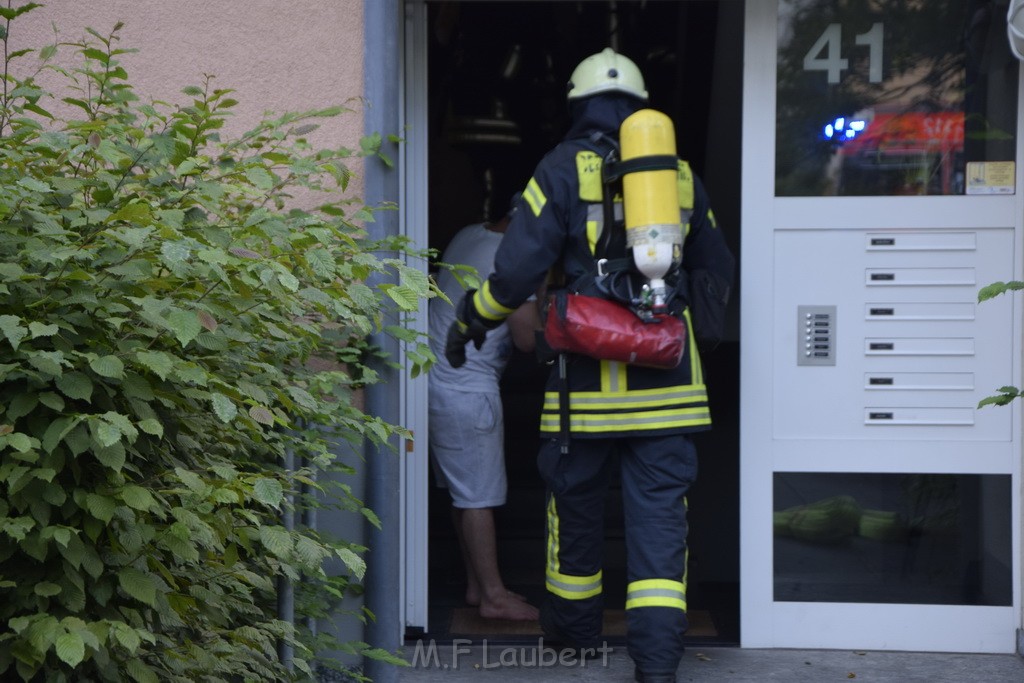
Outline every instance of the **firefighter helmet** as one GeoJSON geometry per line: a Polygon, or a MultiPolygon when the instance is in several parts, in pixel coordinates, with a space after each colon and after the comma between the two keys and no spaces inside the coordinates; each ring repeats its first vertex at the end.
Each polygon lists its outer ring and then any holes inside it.
{"type": "Polygon", "coordinates": [[[607,92],[622,92],[647,101],[648,96],[640,70],[633,61],[623,55],[617,53],[611,48],[605,48],[602,52],[586,57],[574,70],[568,84],[568,99],[572,100],[607,92]]]}

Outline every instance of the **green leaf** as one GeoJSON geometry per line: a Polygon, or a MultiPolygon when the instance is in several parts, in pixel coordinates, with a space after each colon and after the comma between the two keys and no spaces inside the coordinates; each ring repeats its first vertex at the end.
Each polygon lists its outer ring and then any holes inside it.
{"type": "Polygon", "coordinates": [[[152,668],[148,664],[137,658],[133,658],[126,663],[125,667],[128,674],[138,683],[159,683],[159,678],[152,668]]]}
{"type": "Polygon", "coordinates": [[[152,575],[131,567],[121,568],[118,574],[118,579],[121,589],[129,596],[147,605],[156,606],[156,584],[152,575]]]}
{"type": "Polygon", "coordinates": [[[95,440],[101,447],[106,448],[112,446],[120,441],[122,433],[115,425],[103,420],[91,420],[90,425],[95,440]]]}
{"type": "Polygon", "coordinates": [[[152,418],[144,419],[137,423],[140,430],[148,434],[159,437],[163,437],[164,431],[163,425],[159,420],[152,418]]]}
{"type": "Polygon", "coordinates": [[[118,503],[112,497],[91,493],[86,496],[86,508],[91,515],[97,519],[105,523],[109,523],[112,519],[118,503]]]}
{"type": "Polygon", "coordinates": [[[364,154],[369,155],[377,153],[380,150],[382,142],[382,138],[380,133],[375,132],[370,135],[362,137],[360,140],[360,146],[364,154]]]}
{"type": "Polygon", "coordinates": [[[192,491],[198,493],[206,490],[206,485],[202,478],[196,473],[177,466],[175,473],[183,484],[192,491]]]}
{"type": "Polygon", "coordinates": [[[408,287],[420,297],[425,297],[429,291],[430,285],[428,276],[425,272],[412,268],[403,268],[401,274],[401,280],[402,284],[408,287]]]}
{"type": "Polygon", "coordinates": [[[261,478],[256,480],[253,487],[253,494],[257,501],[269,506],[276,507],[280,505],[284,497],[283,488],[281,484],[278,480],[267,478],[261,478]]]}
{"type": "Polygon", "coordinates": [[[331,254],[327,249],[321,247],[311,250],[306,253],[306,259],[312,271],[319,277],[323,279],[333,278],[335,266],[335,261],[331,254]]]}
{"type": "Polygon", "coordinates": [[[128,246],[138,249],[143,248],[150,236],[154,231],[153,227],[127,227],[117,231],[114,235],[128,246]]]}
{"type": "Polygon", "coordinates": [[[42,440],[42,447],[47,453],[52,453],[57,446],[64,438],[83,418],[80,416],[65,416],[56,419],[49,425],[44,433],[42,440]]]}
{"type": "Polygon", "coordinates": [[[122,443],[118,442],[109,447],[94,449],[94,455],[99,462],[112,470],[119,471],[123,468],[126,460],[126,452],[122,443]]]}
{"type": "Polygon", "coordinates": [[[185,347],[202,331],[202,327],[194,312],[177,309],[171,312],[168,318],[169,326],[181,345],[185,347]]]}
{"type": "Polygon", "coordinates": [[[87,48],[82,51],[82,55],[87,58],[97,60],[104,64],[109,64],[110,58],[107,53],[95,48],[87,48]]]}
{"type": "Polygon", "coordinates": [[[141,639],[134,628],[122,622],[115,622],[112,626],[112,632],[118,643],[132,654],[136,652],[141,644],[141,639]]]}
{"type": "Polygon", "coordinates": [[[106,219],[106,223],[113,223],[119,221],[136,224],[145,225],[152,223],[152,212],[149,204],[136,202],[128,204],[122,207],[106,219]]]}
{"type": "Polygon", "coordinates": [[[274,417],[270,410],[263,406],[252,406],[248,412],[252,419],[261,424],[269,426],[275,423],[274,417]]]}
{"type": "Polygon", "coordinates": [[[237,414],[237,406],[227,397],[219,393],[212,393],[211,400],[216,415],[225,423],[230,423],[237,414]]]}
{"type": "Polygon", "coordinates": [[[59,330],[59,326],[55,324],[44,324],[34,321],[29,323],[29,328],[32,338],[56,335],[59,330]]]}
{"type": "Polygon", "coordinates": [[[273,176],[263,167],[253,167],[246,169],[245,174],[246,178],[255,186],[259,189],[264,190],[268,190],[272,188],[274,184],[273,176]]]}
{"type": "Polygon", "coordinates": [[[327,558],[328,552],[326,548],[312,539],[306,536],[300,536],[296,542],[296,554],[306,566],[313,567],[319,567],[323,560],[327,558]]]}
{"type": "Polygon", "coordinates": [[[137,510],[144,511],[151,509],[154,505],[154,499],[151,493],[146,489],[135,485],[124,487],[120,493],[121,499],[130,507],[137,510]]]}
{"type": "Polygon", "coordinates": [[[39,396],[35,393],[25,392],[14,397],[11,401],[6,411],[7,419],[12,423],[21,417],[27,415],[33,411],[39,402],[39,396]]]}
{"type": "Polygon", "coordinates": [[[163,380],[166,380],[173,368],[173,362],[172,357],[163,352],[155,351],[141,351],[136,354],[139,361],[163,380]]]}
{"type": "Polygon", "coordinates": [[[51,192],[53,188],[48,184],[30,177],[25,177],[18,180],[17,184],[32,191],[46,193],[51,192]]]}
{"type": "Polygon", "coordinates": [[[288,272],[278,272],[277,275],[278,280],[284,288],[291,292],[297,291],[300,285],[299,281],[295,276],[288,272]]]}
{"type": "Polygon", "coordinates": [[[0,332],[2,332],[14,349],[17,350],[21,341],[29,334],[29,330],[21,325],[21,318],[13,315],[0,315],[0,332]]]}
{"type": "Polygon", "coordinates": [[[419,307],[419,297],[416,292],[407,286],[403,285],[392,285],[381,288],[386,290],[387,295],[395,301],[403,311],[416,311],[419,307]]]}
{"type": "Polygon", "coordinates": [[[44,392],[39,395],[39,402],[54,410],[54,411],[61,412],[65,409],[65,402],[63,398],[57,394],[52,392],[44,392]]]}
{"type": "Polygon", "coordinates": [[[1001,294],[1011,291],[1016,291],[1024,289],[1024,282],[1018,281],[1003,282],[999,281],[988,285],[984,287],[979,291],[978,298],[978,302],[983,302],[1001,294]]]}
{"type": "Polygon", "coordinates": [[[259,530],[259,537],[262,544],[272,553],[276,556],[282,558],[286,558],[290,555],[293,545],[291,536],[287,530],[279,526],[262,526],[259,530]]]}
{"type": "Polygon", "coordinates": [[[346,548],[340,548],[336,550],[337,556],[343,561],[346,566],[358,580],[362,580],[366,570],[366,564],[364,560],[350,549],[346,548]]]}
{"type": "Polygon", "coordinates": [[[318,408],[318,404],[315,398],[308,392],[301,388],[296,386],[289,386],[288,391],[289,395],[294,399],[297,404],[303,407],[311,410],[315,410],[318,408]]]}
{"type": "Polygon", "coordinates": [[[261,254],[252,250],[240,247],[231,247],[229,250],[230,253],[241,258],[257,260],[262,258],[261,254]]]}
{"type": "Polygon", "coordinates": [[[187,243],[179,241],[177,242],[164,242],[161,246],[161,253],[166,263],[181,263],[187,261],[191,253],[187,243]]]}
{"type": "Polygon", "coordinates": [[[33,440],[27,435],[23,433],[17,432],[6,437],[7,445],[17,452],[22,453],[26,452],[33,448],[33,440]]]}
{"type": "Polygon", "coordinates": [[[124,378],[124,364],[118,357],[111,355],[106,355],[90,361],[90,368],[100,376],[109,378],[120,379],[124,378]]]}
{"type": "Polygon", "coordinates": [[[64,662],[72,667],[76,667],[83,661],[85,654],[84,642],[82,636],[75,632],[68,632],[58,637],[55,646],[55,650],[58,657],[64,662]]]}
{"type": "Polygon", "coordinates": [[[0,518],[0,532],[17,541],[23,541],[28,533],[37,525],[30,517],[19,517],[17,518],[0,518]]]}
{"type": "Polygon", "coordinates": [[[36,619],[26,631],[26,638],[35,650],[40,653],[46,653],[54,644],[58,636],[65,632],[56,618],[48,615],[40,619],[36,619]]]}
{"type": "Polygon", "coordinates": [[[56,385],[60,391],[70,398],[89,401],[91,397],[93,389],[93,384],[89,377],[83,373],[79,372],[70,372],[55,380],[56,385]]]}
{"type": "Polygon", "coordinates": [[[60,594],[62,589],[59,585],[49,582],[44,581],[36,584],[33,592],[37,595],[44,597],[51,597],[60,594]]]}
{"type": "Polygon", "coordinates": [[[29,350],[25,352],[28,357],[29,363],[43,374],[53,378],[60,377],[63,373],[62,364],[65,360],[62,353],[53,352],[29,350]]]}

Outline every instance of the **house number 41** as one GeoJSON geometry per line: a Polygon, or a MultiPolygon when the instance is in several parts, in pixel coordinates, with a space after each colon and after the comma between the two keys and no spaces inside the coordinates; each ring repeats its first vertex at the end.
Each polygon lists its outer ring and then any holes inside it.
{"type": "MultiPolygon", "coordinates": [[[[804,56],[803,67],[805,71],[826,71],[828,83],[840,83],[841,73],[849,68],[849,60],[841,56],[841,24],[833,23],[828,26],[804,56]]],[[[855,35],[855,45],[868,47],[869,82],[878,83],[882,81],[883,23],[873,23],[871,30],[855,35]]]]}

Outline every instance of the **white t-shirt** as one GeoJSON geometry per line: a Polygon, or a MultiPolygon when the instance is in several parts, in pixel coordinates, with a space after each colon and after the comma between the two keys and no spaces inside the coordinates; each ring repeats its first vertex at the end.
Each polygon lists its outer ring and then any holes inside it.
{"type": "MultiPolygon", "coordinates": [[[[466,346],[466,363],[460,368],[452,368],[443,354],[448,331],[455,318],[455,308],[465,293],[459,282],[446,268],[438,276],[438,286],[451,300],[451,304],[435,297],[429,301],[428,323],[431,349],[439,360],[428,374],[430,382],[473,391],[498,391],[500,378],[512,351],[512,344],[507,325],[503,324],[487,333],[486,340],[479,351],[471,341],[466,346]]],[[[483,281],[494,270],[494,256],[503,235],[487,229],[483,223],[466,226],[458,232],[440,257],[443,263],[474,266],[483,281]]]]}

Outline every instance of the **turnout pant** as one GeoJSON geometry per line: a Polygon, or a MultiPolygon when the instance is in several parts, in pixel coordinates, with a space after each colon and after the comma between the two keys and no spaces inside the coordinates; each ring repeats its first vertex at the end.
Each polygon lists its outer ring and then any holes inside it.
{"type": "Polygon", "coordinates": [[[628,652],[640,671],[646,674],[675,673],[683,653],[683,635],[687,628],[686,599],[687,522],[685,496],[697,473],[696,451],[688,435],[573,439],[568,453],[562,455],[558,438],[543,442],[537,464],[548,489],[547,510],[546,587],[549,595],[542,608],[542,623],[551,626],[558,635],[583,648],[597,645],[601,632],[603,611],[602,568],[604,536],[604,509],[611,467],[620,465],[626,539],[628,652]]]}

